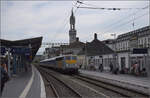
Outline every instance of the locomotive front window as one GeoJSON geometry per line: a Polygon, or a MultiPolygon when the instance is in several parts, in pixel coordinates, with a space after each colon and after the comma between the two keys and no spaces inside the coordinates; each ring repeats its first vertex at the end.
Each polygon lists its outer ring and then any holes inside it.
{"type": "Polygon", "coordinates": [[[72,60],[76,60],[78,58],[76,56],[72,56],[72,60]]]}
{"type": "Polygon", "coordinates": [[[65,59],[67,60],[71,60],[71,57],[70,56],[66,56],[65,59]]]}

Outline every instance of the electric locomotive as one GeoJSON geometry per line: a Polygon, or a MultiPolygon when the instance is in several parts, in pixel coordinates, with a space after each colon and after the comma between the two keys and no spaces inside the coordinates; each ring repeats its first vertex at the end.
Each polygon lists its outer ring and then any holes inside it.
{"type": "Polygon", "coordinates": [[[64,55],[62,56],[54,57],[52,58],[40,61],[40,65],[45,67],[54,69],[55,70],[65,73],[74,74],[74,73],[78,73],[77,58],[77,56],[75,55],[64,55]]]}

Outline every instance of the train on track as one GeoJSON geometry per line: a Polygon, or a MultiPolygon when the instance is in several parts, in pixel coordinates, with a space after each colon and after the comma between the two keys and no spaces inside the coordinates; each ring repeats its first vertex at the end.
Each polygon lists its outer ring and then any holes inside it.
{"type": "Polygon", "coordinates": [[[47,59],[40,61],[40,66],[50,68],[55,70],[58,71],[69,74],[77,74],[78,72],[77,57],[76,55],[62,55],[64,56],[59,56],[48,59],[47,59]]]}

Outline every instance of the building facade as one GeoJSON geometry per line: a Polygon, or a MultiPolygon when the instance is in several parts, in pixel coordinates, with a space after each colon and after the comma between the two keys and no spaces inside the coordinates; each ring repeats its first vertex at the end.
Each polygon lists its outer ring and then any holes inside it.
{"type": "Polygon", "coordinates": [[[114,42],[115,44],[115,39],[106,39],[108,40],[103,40],[102,42],[114,51],[116,50],[115,47],[116,49],[114,42]]]}
{"type": "Polygon", "coordinates": [[[113,50],[116,52],[113,54],[107,54],[103,55],[103,64],[107,69],[109,68],[109,64],[113,62],[113,66],[116,67],[118,67],[120,71],[126,69],[131,70],[132,66],[137,63],[139,65],[139,69],[142,70],[144,68],[146,68],[146,70],[150,70],[149,66],[150,62],[150,30],[150,26],[147,26],[130,32],[128,32],[124,34],[119,35],[115,40],[109,40],[111,39],[105,40],[102,42],[104,43],[113,50]]]}
{"type": "Polygon", "coordinates": [[[79,41],[79,38],[76,38],[76,41],[74,42],[69,45],[62,45],[60,48],[62,54],[71,54],[76,55],[82,50],[85,45],[84,43],[79,41]]]}
{"type": "Polygon", "coordinates": [[[55,47],[57,46],[49,48],[45,48],[45,50],[43,54],[44,58],[46,59],[51,58],[57,56],[61,55],[60,54],[60,47],[59,46],[55,47]]]}
{"type": "Polygon", "coordinates": [[[113,50],[109,48],[109,47],[99,40],[97,38],[97,34],[94,34],[94,38],[93,41],[89,42],[86,43],[85,46],[81,52],[80,50],[80,53],[78,55],[78,65],[82,65],[82,68],[88,69],[92,69],[97,70],[101,64],[102,66],[107,61],[103,60],[103,55],[113,54],[114,52],[113,50]]]}
{"type": "Polygon", "coordinates": [[[129,71],[136,62],[139,66],[139,69],[142,70],[144,68],[146,68],[148,71],[147,67],[150,66],[150,62],[148,61],[150,54],[150,26],[147,26],[142,28],[123,34],[118,36],[114,44],[114,45],[116,48],[117,57],[117,61],[119,66],[119,69],[122,70],[125,68],[129,69],[129,71]]]}

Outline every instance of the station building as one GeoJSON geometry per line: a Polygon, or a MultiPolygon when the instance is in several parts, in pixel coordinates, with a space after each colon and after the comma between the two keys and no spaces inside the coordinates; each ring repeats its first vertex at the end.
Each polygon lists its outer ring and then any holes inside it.
{"type": "MultiPolygon", "coordinates": [[[[91,69],[91,68],[96,70],[97,69],[98,69],[101,64],[105,67],[106,65],[107,67],[107,60],[102,57],[105,55],[113,54],[114,52],[114,51],[102,42],[101,41],[97,39],[97,35],[95,32],[93,41],[89,42],[86,43],[85,46],[82,51],[79,52],[78,57],[78,64],[83,66],[82,67],[82,68],[91,69]]],[[[114,63],[113,61],[112,63],[114,63]]]]}
{"type": "MultiPolygon", "coordinates": [[[[148,70],[150,70],[150,26],[145,26],[147,27],[143,27],[136,30],[119,35],[116,39],[109,43],[106,43],[106,45],[111,46],[110,48],[114,50],[115,50],[116,56],[115,54],[115,58],[117,58],[117,64],[119,68],[119,70],[124,70],[122,69],[126,68],[130,70],[132,66],[136,63],[140,66],[140,70],[142,70],[144,68],[149,72],[148,70]]],[[[114,54],[110,54],[112,55],[106,55],[104,56],[108,59],[112,59],[114,54]]]]}

